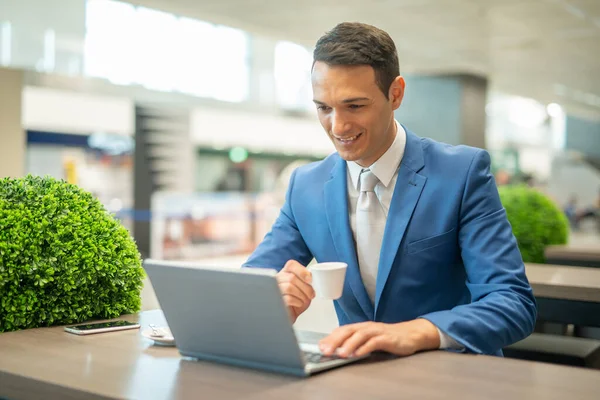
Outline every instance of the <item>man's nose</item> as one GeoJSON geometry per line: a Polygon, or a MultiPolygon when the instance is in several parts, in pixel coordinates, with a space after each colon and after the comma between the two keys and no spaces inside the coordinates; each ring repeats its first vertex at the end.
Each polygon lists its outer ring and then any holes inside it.
{"type": "Polygon", "coordinates": [[[331,131],[334,136],[341,137],[345,135],[349,131],[350,125],[346,119],[338,113],[334,112],[332,116],[332,122],[331,131]]]}

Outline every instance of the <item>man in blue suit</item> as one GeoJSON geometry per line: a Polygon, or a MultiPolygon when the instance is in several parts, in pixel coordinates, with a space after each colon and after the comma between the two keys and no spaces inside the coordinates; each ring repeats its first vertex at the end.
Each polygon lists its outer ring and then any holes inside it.
{"type": "Polygon", "coordinates": [[[276,268],[279,285],[293,321],[308,308],[314,295],[310,273],[305,267],[314,257],[318,262],[341,261],[348,264],[343,296],[334,303],[340,326],[320,343],[323,353],[343,356],[360,355],[379,350],[402,356],[425,350],[439,349],[501,355],[503,347],[527,337],[533,330],[536,317],[536,306],[517,244],[490,171],[490,157],[486,151],[466,146],[453,146],[419,137],[395,121],[394,112],[402,102],[406,82],[400,75],[395,45],[387,33],[370,25],[343,22],[319,39],[315,48],[312,75],[313,94],[320,121],[338,151],[323,160],[298,168],[291,177],[285,203],[271,231],[243,266],[276,268]]]}

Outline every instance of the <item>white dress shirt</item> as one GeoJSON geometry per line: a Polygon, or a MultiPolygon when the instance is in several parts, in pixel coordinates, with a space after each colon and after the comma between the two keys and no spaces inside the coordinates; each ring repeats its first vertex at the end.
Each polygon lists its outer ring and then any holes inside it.
{"type": "MultiPolygon", "coordinates": [[[[381,204],[384,211],[385,219],[387,217],[392,199],[400,165],[404,154],[406,143],[406,133],[402,126],[395,121],[397,128],[397,133],[393,143],[390,147],[378,160],[368,167],[371,171],[380,181],[376,186],[374,191],[381,204]]],[[[347,161],[348,178],[348,199],[351,228],[355,241],[356,239],[356,210],[359,194],[359,178],[363,167],[352,161],[347,161]]],[[[457,342],[438,328],[440,339],[440,349],[448,349],[446,348],[459,349],[463,347],[457,342]]],[[[372,301],[375,291],[374,287],[365,287],[372,301]]]]}

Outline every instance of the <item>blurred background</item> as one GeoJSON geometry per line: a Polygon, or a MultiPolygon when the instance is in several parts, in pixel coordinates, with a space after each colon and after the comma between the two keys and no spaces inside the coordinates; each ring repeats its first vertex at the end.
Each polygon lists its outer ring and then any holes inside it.
{"type": "Polygon", "coordinates": [[[569,240],[600,248],[600,25],[600,0],[385,0],[359,1],[203,0],[144,0],[125,2],[106,0],[0,0],[0,171],[2,176],[49,175],[75,183],[90,191],[131,230],[143,257],[193,260],[238,268],[268,230],[281,207],[290,174],[297,166],[323,158],[335,150],[317,121],[310,83],[313,44],[325,32],[341,21],[359,21],[373,24],[389,32],[397,45],[402,73],[407,82],[405,100],[395,117],[416,134],[449,143],[483,147],[490,152],[497,184],[523,183],[547,194],[568,217],[571,225],[569,240]]]}

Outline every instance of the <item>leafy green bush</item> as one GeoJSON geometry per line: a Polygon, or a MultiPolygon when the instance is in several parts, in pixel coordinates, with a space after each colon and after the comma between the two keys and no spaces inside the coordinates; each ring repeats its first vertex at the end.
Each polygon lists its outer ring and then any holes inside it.
{"type": "Polygon", "coordinates": [[[505,208],[515,236],[517,240],[524,262],[545,263],[544,251],[545,247],[550,245],[567,243],[569,227],[568,220],[562,211],[544,194],[534,189],[524,186],[503,186],[499,187],[500,198],[505,208]]]}
{"type": "Polygon", "coordinates": [[[0,180],[0,332],[60,324],[69,324],[95,318],[113,318],[126,313],[139,311],[141,304],[140,294],[144,275],[138,250],[128,232],[117,219],[106,211],[100,202],[89,193],[74,185],[48,177],[27,176],[19,179],[5,178],[0,180]]]}

